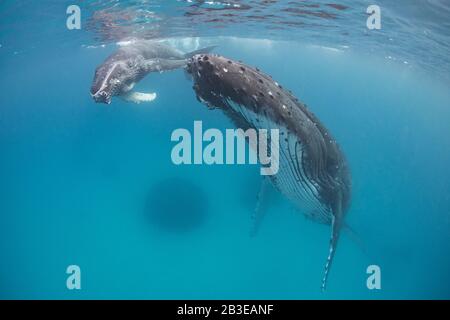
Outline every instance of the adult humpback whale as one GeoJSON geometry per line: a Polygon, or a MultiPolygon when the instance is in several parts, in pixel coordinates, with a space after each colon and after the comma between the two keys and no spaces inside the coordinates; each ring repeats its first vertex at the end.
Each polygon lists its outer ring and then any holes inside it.
{"type": "Polygon", "coordinates": [[[187,69],[193,76],[195,91],[199,100],[210,107],[222,109],[239,128],[270,129],[276,128],[280,130],[279,171],[270,178],[275,187],[298,207],[305,215],[318,222],[331,225],[331,233],[330,248],[321,289],[325,289],[328,276],[341,230],[344,225],[344,216],[349,207],[351,194],[351,177],[345,158],[338,145],[327,130],[312,112],[289,92],[285,90],[269,76],[256,69],[221,56],[213,55],[196,55],[188,62],[187,69]]]}
{"type": "Polygon", "coordinates": [[[97,102],[110,104],[112,96],[120,95],[129,101],[138,103],[144,101],[150,101],[156,98],[156,93],[140,93],[131,91],[136,83],[145,77],[148,73],[155,72],[161,72],[183,67],[187,64],[187,59],[198,53],[207,53],[215,47],[206,48],[191,52],[186,54],[172,47],[160,42],[151,40],[138,40],[121,47],[104,61],[96,70],[92,86],[90,91],[93,99],[97,102]]]}

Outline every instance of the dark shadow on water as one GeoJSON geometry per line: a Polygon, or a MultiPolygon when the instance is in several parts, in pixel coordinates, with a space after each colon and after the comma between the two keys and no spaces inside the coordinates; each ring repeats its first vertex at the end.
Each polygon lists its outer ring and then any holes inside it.
{"type": "Polygon", "coordinates": [[[170,178],[159,181],[152,186],[146,198],[145,213],[150,222],[156,227],[164,231],[175,233],[183,233],[191,231],[201,226],[204,222],[208,214],[208,208],[207,197],[204,191],[200,187],[190,180],[181,178],[170,178]]]}

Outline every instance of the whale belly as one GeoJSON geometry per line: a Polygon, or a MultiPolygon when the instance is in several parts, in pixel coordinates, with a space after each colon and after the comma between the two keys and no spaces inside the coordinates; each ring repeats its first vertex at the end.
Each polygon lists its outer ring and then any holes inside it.
{"type": "Polygon", "coordinates": [[[240,114],[251,127],[257,129],[279,129],[279,171],[274,175],[270,176],[271,180],[275,187],[299,209],[303,214],[315,221],[326,224],[330,224],[332,219],[332,211],[328,206],[321,202],[319,192],[320,185],[308,178],[304,165],[306,161],[304,144],[297,136],[297,135],[284,126],[276,123],[262,114],[258,114],[228,99],[227,103],[236,113],[240,114]]]}

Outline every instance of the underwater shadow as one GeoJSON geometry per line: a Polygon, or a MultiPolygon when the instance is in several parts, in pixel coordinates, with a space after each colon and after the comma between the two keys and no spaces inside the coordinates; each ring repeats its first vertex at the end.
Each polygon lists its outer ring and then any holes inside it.
{"type": "Polygon", "coordinates": [[[145,208],[145,215],[152,225],[163,231],[174,233],[184,233],[192,231],[201,226],[205,221],[208,215],[208,205],[206,193],[200,187],[190,180],[182,178],[170,178],[159,181],[152,185],[146,197],[145,208]]]}

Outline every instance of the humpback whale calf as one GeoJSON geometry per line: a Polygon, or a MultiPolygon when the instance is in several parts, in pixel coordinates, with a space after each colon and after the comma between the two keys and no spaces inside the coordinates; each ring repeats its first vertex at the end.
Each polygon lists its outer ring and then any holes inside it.
{"type": "Polygon", "coordinates": [[[277,128],[280,132],[279,159],[279,169],[277,173],[269,177],[274,186],[308,217],[318,222],[331,225],[331,237],[329,251],[322,283],[322,290],[325,289],[329,272],[333,259],[341,230],[344,226],[344,217],[349,207],[351,195],[351,175],[344,156],[335,140],[315,115],[302,103],[289,92],[284,89],[269,76],[257,69],[218,55],[200,54],[190,59],[187,65],[187,71],[192,75],[194,83],[193,88],[199,100],[211,108],[219,108],[240,128],[270,129],[277,128]]]}
{"type": "Polygon", "coordinates": [[[184,53],[172,47],[160,42],[151,40],[138,40],[121,47],[111,55],[96,69],[94,78],[90,92],[95,102],[110,104],[112,96],[121,96],[126,100],[137,103],[154,100],[156,97],[156,93],[148,93],[132,92],[133,86],[151,72],[161,72],[184,67],[187,63],[187,59],[198,53],[207,53],[215,47],[209,47],[188,53],[184,53]]]}

